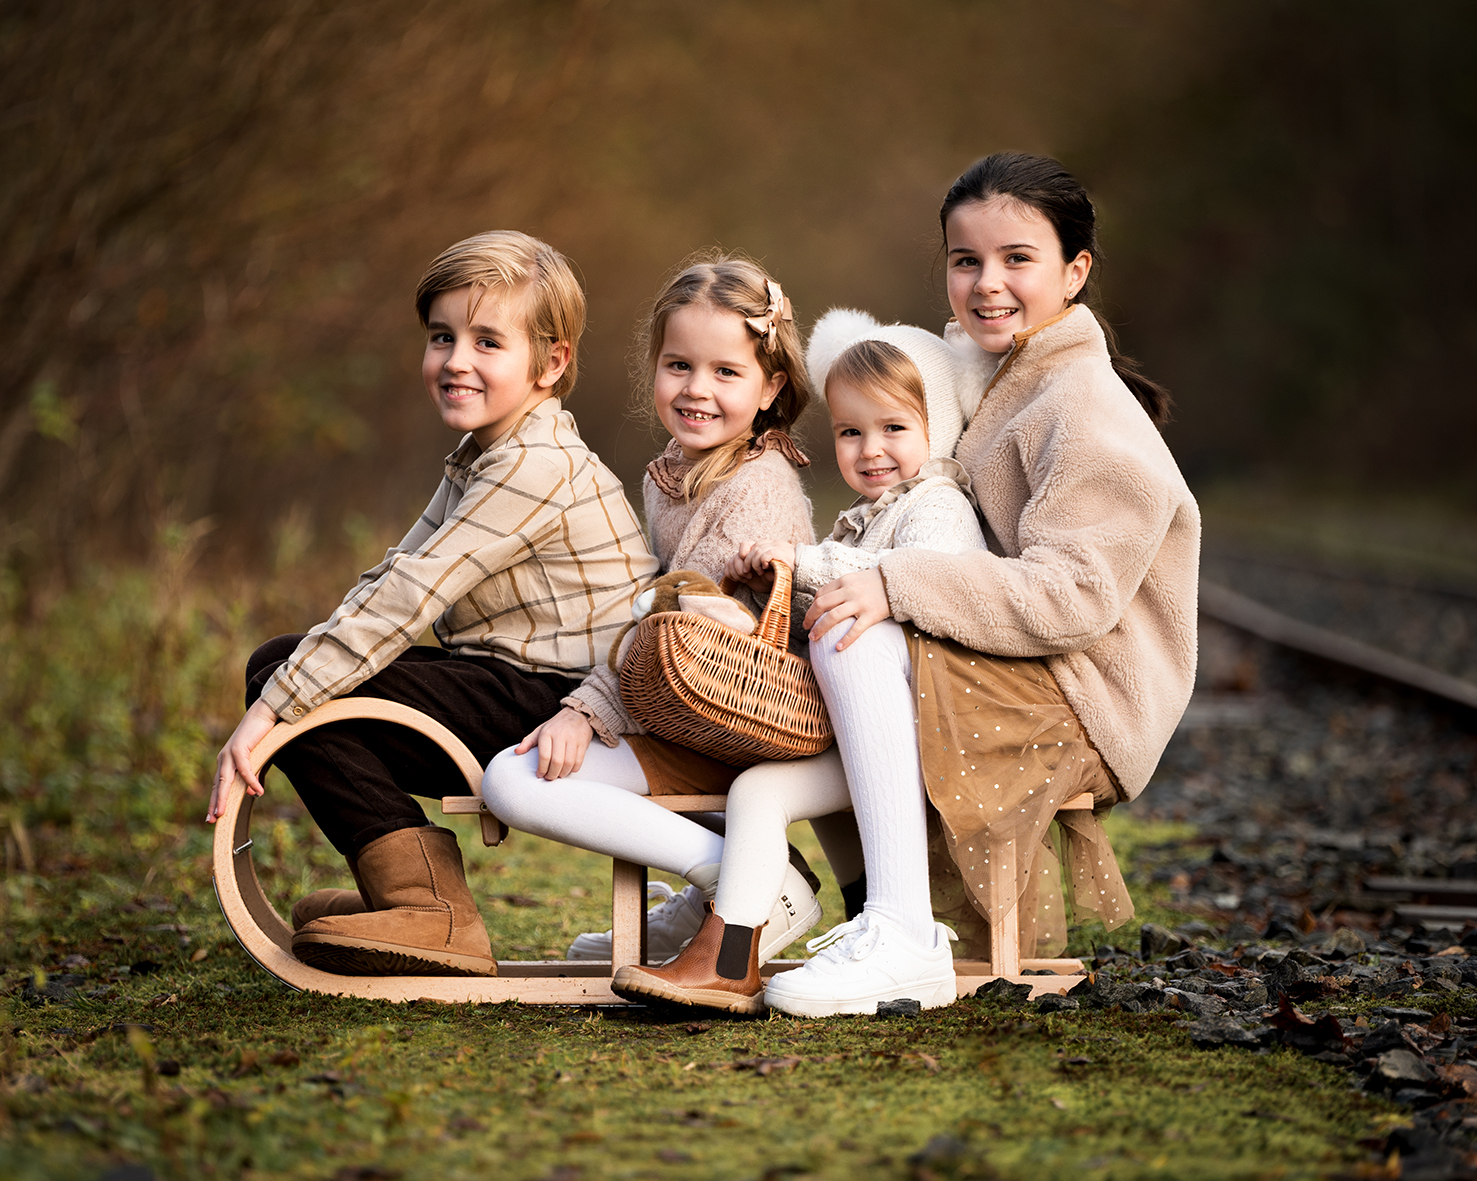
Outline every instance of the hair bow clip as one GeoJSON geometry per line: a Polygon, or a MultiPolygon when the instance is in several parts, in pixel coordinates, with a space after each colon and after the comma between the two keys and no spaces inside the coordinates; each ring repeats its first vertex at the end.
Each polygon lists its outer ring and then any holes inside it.
{"type": "Polygon", "coordinates": [[[773,352],[777,346],[777,320],[793,321],[793,313],[789,299],[784,296],[781,285],[772,280],[767,280],[767,288],[769,303],[763,316],[745,317],[745,324],[757,335],[764,338],[764,345],[766,352],[773,352]]]}

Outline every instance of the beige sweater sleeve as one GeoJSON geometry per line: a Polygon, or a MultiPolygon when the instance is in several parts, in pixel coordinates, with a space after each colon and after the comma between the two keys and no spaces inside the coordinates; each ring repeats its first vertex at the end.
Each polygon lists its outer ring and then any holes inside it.
{"type": "MultiPolygon", "coordinates": [[[[662,494],[648,479],[644,488],[648,522],[661,570],[692,569],[718,582],[727,563],[745,540],[781,539],[803,544],[814,540],[812,510],[794,466],[778,451],[769,451],[742,466],[732,477],[711,489],[697,504],[682,504],[662,494]]],[[[584,715],[603,742],[613,747],[621,734],[644,733],[643,729],[626,711],[620,697],[618,678],[605,666],[597,667],[563,703],[584,715]]],[[[757,614],[763,605],[741,587],[736,596],[757,614]]]]}
{"type": "Polygon", "coordinates": [[[894,618],[913,621],[930,633],[948,637],[977,650],[1005,656],[1036,657],[1088,649],[1117,626],[1158,552],[1182,499],[1154,459],[1132,446],[1116,445],[1109,431],[1098,429],[1091,456],[1062,447],[1023,457],[1023,467],[1041,477],[1015,526],[1021,553],[1012,559],[981,550],[952,555],[919,549],[899,549],[885,556],[881,565],[894,618]]]}

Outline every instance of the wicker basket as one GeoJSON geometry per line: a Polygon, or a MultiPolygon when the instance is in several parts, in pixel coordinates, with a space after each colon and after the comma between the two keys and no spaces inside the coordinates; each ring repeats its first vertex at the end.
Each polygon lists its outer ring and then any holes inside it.
{"type": "Polygon", "coordinates": [[[621,695],[630,714],[652,733],[729,764],[744,767],[768,760],[796,758],[816,754],[832,745],[833,731],[809,662],[787,651],[792,577],[789,567],[776,561],[774,588],[752,636],[693,612],[669,612],[646,616],[639,624],[619,675],[621,695]]]}

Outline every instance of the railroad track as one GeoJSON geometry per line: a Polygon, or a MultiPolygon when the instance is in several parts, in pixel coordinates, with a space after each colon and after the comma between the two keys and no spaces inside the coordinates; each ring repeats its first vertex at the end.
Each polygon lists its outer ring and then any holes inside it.
{"type": "Polygon", "coordinates": [[[1258,555],[1240,551],[1208,547],[1202,566],[1200,609],[1203,614],[1274,643],[1340,663],[1477,709],[1477,591],[1460,587],[1423,585],[1415,581],[1258,555]]]}
{"type": "Polygon", "coordinates": [[[1200,833],[1193,844],[1154,855],[1152,875],[1168,884],[1177,901],[1216,924],[1243,923],[1262,929],[1269,921],[1368,925],[1378,915],[1402,928],[1463,930],[1477,918],[1477,704],[1477,595],[1462,587],[1441,586],[1208,546],[1202,566],[1201,684],[1148,789],[1132,809],[1147,820],[1191,821],[1200,833]],[[1339,665],[1367,675],[1339,675],[1339,665]]]}

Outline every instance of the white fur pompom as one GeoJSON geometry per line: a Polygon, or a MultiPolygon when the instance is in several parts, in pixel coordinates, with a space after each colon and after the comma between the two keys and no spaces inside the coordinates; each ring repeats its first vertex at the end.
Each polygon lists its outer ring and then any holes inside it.
{"type": "Polygon", "coordinates": [[[827,376],[832,365],[844,350],[859,340],[873,338],[881,326],[877,320],[866,312],[843,308],[835,308],[824,314],[812,330],[806,352],[806,363],[812,387],[818,395],[823,393],[827,376]]]}

